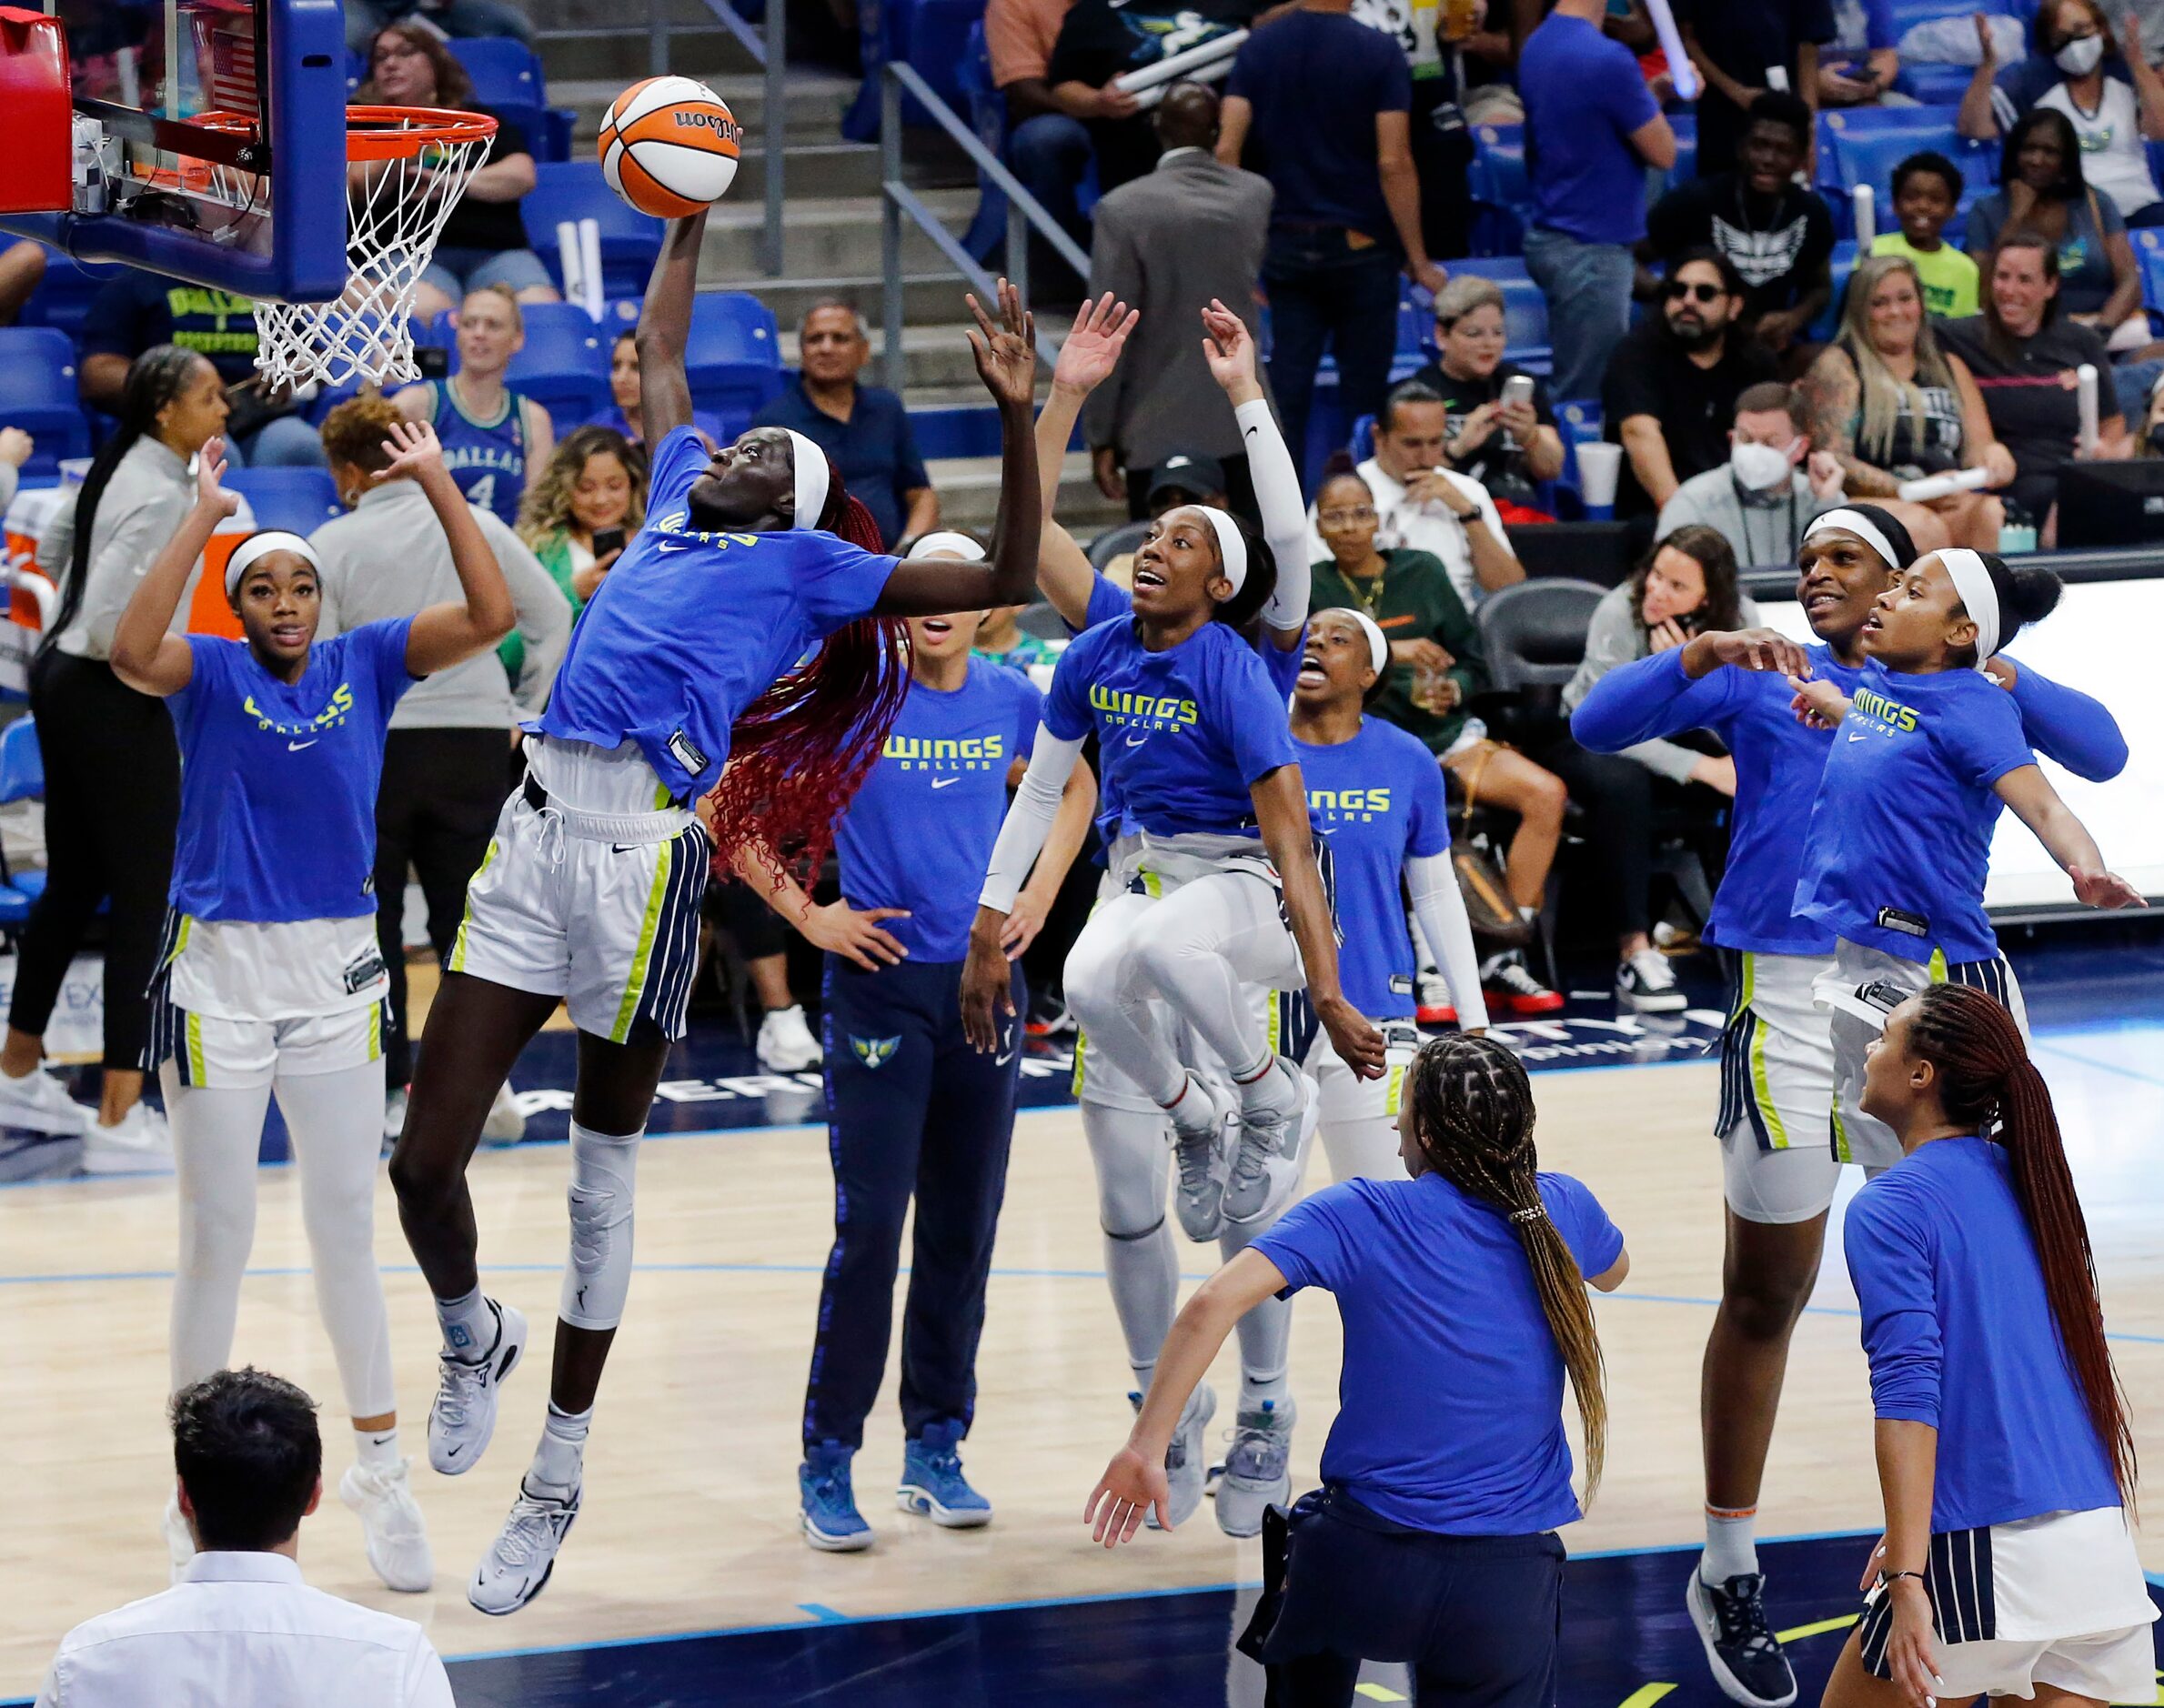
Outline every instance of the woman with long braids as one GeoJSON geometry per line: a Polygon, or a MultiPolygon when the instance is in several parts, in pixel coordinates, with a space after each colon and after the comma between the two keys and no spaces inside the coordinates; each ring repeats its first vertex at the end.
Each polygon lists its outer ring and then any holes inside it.
{"type": "MultiPolygon", "coordinates": [[[[124,684],[109,662],[115,628],[149,566],[195,504],[190,459],[226,423],[227,405],[218,372],[203,356],[166,344],[145,351],[128,368],[118,427],[101,448],[72,504],[56,514],[40,543],[39,564],[59,585],[59,605],[30,668],[30,701],[44,759],[49,884],[34,904],[23,938],[5,1046],[0,1046],[0,1124],[84,1138],[84,1167],[90,1171],[172,1170],[171,1137],[164,1120],[140,1101],[152,1010],[147,990],[156,961],[179,813],[181,771],[172,721],[162,701],[124,684]],[[74,956],[99,907],[109,902],[104,974],[103,1088],[95,1122],[41,1069],[44,1033],[74,956]]],[[[182,630],[198,561],[172,620],[182,630]]]]}
{"type": "Polygon", "coordinates": [[[1344,1708],[1363,1659],[1411,1663],[1422,1705],[1475,1701],[1486,1708],[1550,1708],[1555,1691],[1563,1547],[1554,1530],[1581,1516],[1560,1409],[1567,1375],[1585,1430],[1587,1499],[1600,1481],[1606,1419],[1602,1356],[1585,1285],[1612,1291],[1628,1273],[1623,1237],[1581,1181],[1537,1169],[1532,1091],[1525,1068],[1500,1040],[1454,1036],[1424,1043],[1408,1070],[1399,1114],[1400,1152],[1409,1180],[1346,1180],[1306,1198],[1201,1286],[1176,1321],[1127,1445],[1113,1456],[1083,1513],[1107,1548],[1132,1539],[1148,1512],[1163,1517],[1168,1492],[1162,1455],[1186,1400],[1239,1317],[1259,1301],[1314,1285],[1334,1293],[1345,1330],[1339,1411],[1322,1457],[1323,1485],[1293,1506],[1282,1574],[1266,1590],[1241,1647],[1269,1668],[1272,1708],[1344,1708]]]}
{"type": "Polygon", "coordinates": [[[2127,1522],[2137,1471],[2126,1402],[2108,1348],[2090,1242],[2048,1090],[2009,1011],[1982,990],[1948,983],[1907,998],[1892,1012],[1867,1065],[1862,1104],[1897,1136],[1902,1160],[1861,1189],[1847,1211],[1844,1242],[1870,1370],[1885,1532],[1865,1570],[1866,1612],[1834,1667],[1824,1708],[1948,1708],[1982,1695],[2030,1698],[2056,1705],[2149,1701],[2154,1694],[2153,1607],[2127,1522]]]}
{"type": "Polygon", "coordinates": [[[1031,419],[1034,333],[1017,295],[1002,283],[996,323],[971,298],[976,367],[1002,415],[1001,502],[987,562],[884,558],[873,525],[814,442],[783,429],[755,429],[712,455],[693,427],[684,357],[706,213],[671,224],[641,311],[642,414],[654,451],[648,517],[576,628],[544,716],[527,726],[528,776],[505,804],[448,963],[391,1170],[406,1234],[435,1298],[445,1342],[429,1429],[430,1463],[448,1475],[469,1470],[493,1435],[499,1386],[525,1351],[526,1318],[480,1292],[474,1212],[464,1176],[492,1101],[523,1047],[563,1001],[579,1037],[570,1131],[570,1251],[560,1295],[553,1378],[542,1441],[503,1529],[477,1568],[468,1595],[482,1613],[509,1614],[542,1590],[580,1503],[583,1452],[598,1385],[630,1282],[635,1158],[670,1042],[683,1032],[710,859],[728,866],[744,844],[802,850],[816,869],[840,813],[879,757],[910,683],[903,618],[1011,604],[1026,598],[1035,566],[1040,503],[1031,419]],[[711,808],[712,838],[693,803],[711,808]]]}

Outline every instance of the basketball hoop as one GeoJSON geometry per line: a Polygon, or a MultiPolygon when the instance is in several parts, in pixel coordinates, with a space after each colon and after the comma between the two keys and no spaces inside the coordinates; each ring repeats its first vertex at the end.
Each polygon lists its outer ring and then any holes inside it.
{"type": "MultiPolygon", "coordinates": [[[[257,367],[267,382],[279,387],[405,381],[418,378],[408,323],[419,281],[431,258],[444,225],[486,156],[498,121],[478,114],[415,107],[357,105],[347,108],[349,164],[367,172],[349,176],[347,196],[349,285],[341,296],[324,303],[256,302],[257,367]]],[[[212,112],[191,122],[212,128],[256,130],[257,122],[241,115],[212,112]]]]}

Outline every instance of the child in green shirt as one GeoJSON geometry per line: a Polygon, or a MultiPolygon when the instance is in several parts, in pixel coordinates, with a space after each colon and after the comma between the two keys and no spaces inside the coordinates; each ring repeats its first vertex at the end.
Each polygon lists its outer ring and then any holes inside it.
{"type": "Polygon", "coordinates": [[[1873,256],[1899,255],[1910,259],[1921,283],[1927,312],[1941,318],[1963,317],[1978,314],[1979,271],[1977,261],[1943,240],[1942,232],[1957,210],[1964,186],[1963,176],[1949,159],[1934,151],[1924,151],[1904,159],[1893,172],[1893,205],[1900,229],[1878,235],[1872,245],[1873,256]]]}

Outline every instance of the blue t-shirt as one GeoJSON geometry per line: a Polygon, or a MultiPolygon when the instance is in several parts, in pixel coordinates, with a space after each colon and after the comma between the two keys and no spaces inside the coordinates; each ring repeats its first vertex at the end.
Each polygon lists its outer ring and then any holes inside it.
{"type": "Polygon", "coordinates": [[[943,962],[963,960],[984,874],[1007,808],[1007,778],[1012,760],[1031,754],[1043,698],[1024,676],[981,659],[971,659],[963,687],[945,692],[912,681],[884,750],[838,825],[836,839],[842,896],[853,908],[907,908],[911,917],[888,921],[884,928],[903,943],[915,961],[943,962]]]}
{"type": "Polygon", "coordinates": [[[1334,869],[1336,914],[1341,926],[1340,978],[1344,995],[1362,1014],[1376,1020],[1410,1017],[1414,1011],[1413,984],[1415,964],[1402,899],[1402,871],[1407,859],[1442,854],[1450,845],[1442,771],[1423,742],[1404,730],[1370,716],[1352,741],[1323,747],[1294,739],[1313,823],[1327,837],[1334,869]]]}
{"type": "Polygon", "coordinates": [[[1525,111],[1525,156],[1535,204],[1534,224],[1588,244],[1631,245],[1646,236],[1645,165],[1628,137],[1660,114],[1636,59],[1622,44],[1607,39],[1597,26],[1573,16],[1553,14],[1528,37],[1520,58],[1517,79],[1525,111]]]}
{"type": "Polygon", "coordinates": [[[1295,760],[1284,702],[1249,645],[1225,625],[1210,621],[1180,645],[1152,653],[1143,647],[1132,618],[1119,618],[1092,627],[1069,646],[1058,662],[1043,714],[1044,726],[1062,741],[1099,735],[1102,769],[1128,819],[1153,835],[1255,835],[1250,788],[1262,777],[1295,760]]]}
{"type": "Polygon", "coordinates": [[[1394,252],[1399,244],[1381,187],[1375,116],[1380,113],[1410,111],[1410,66],[1394,37],[1344,15],[1295,10],[1254,31],[1240,48],[1225,85],[1225,94],[1251,103],[1250,160],[1273,184],[1272,226],[1330,226],[1354,230],[1394,252]]]}
{"type": "MultiPolygon", "coordinates": [[[[1706,931],[1708,939],[1725,948],[1760,953],[1826,956],[1834,950],[1833,931],[1797,914],[1793,906],[1807,828],[1818,794],[1833,735],[1800,725],[1790,708],[1794,694],[1782,675],[1723,667],[1695,681],[1684,674],[1680,648],[1613,668],[1600,678],[1572,717],[1572,735],[1591,751],[1615,752],[1635,743],[1704,728],[1719,736],[1736,761],[1737,779],[1729,856],[1706,931]]],[[[2109,711],[2091,698],[2018,666],[2013,698],[2027,741],[2079,775],[2099,782],[2118,774],[2129,758],[2125,741],[2109,711]]],[[[1861,671],[1840,664],[1823,644],[1807,648],[1815,676],[1851,692],[1861,671]]]]}
{"type": "Polygon", "coordinates": [[[632,738],[674,797],[689,799],[712,789],[729,755],[733,721],[822,638],[871,612],[896,563],[821,531],[712,532],[690,528],[686,495],[710,461],[698,433],[685,426],[664,437],[654,457],[648,517],[578,621],[544,716],[524,727],[532,731],[611,749],[632,738]]]}
{"type": "Polygon", "coordinates": [[[1795,908],[1842,938],[1913,961],[1928,962],[1937,949],[1951,963],[1994,958],[1998,945],[1982,905],[1992,832],[2003,806],[1992,787],[2005,774],[2035,762],[2012,698],[1974,669],[1954,669],[1930,675],[1896,674],[1867,661],[1851,690],[1851,709],[1832,740],[1806,839],[1795,908]]]}
{"type": "Polygon", "coordinates": [[[883,544],[891,548],[901,539],[907,511],[907,493],[931,487],[931,479],[916,447],[907,410],[895,392],[874,387],[859,385],[850,421],[842,422],[816,407],[798,380],[785,387],[753,417],[753,427],[782,427],[806,434],[828,453],[850,494],[863,502],[877,522],[883,544]]]}
{"type": "Polygon", "coordinates": [[[2035,1247],[2013,1190],[2005,1149],[1978,1136],[1930,1140],[1859,1191],[1846,1213],[1843,1247],[1859,1304],[1877,1418],[1927,1423],[1938,1430],[1931,1530],[1940,1533],[2071,1511],[2119,1506],[2121,1500],[2104,1446],[2092,1424],[2049,1306],[2035,1247]]]}
{"type": "MultiPolygon", "coordinates": [[[[1550,1530],[1580,1517],[1561,1411],[1566,1370],[1543,1311],[1525,1253],[1505,1214],[1432,1171],[1409,1181],[1350,1180],[1324,1189],[1291,1208],[1250,1247],[1277,1266],[1293,1291],[1314,1285],[1336,1296],[1344,1332],[1339,1408],[1322,1456],[1322,1477],[1383,1517],[1415,1529],[1443,1533],[1514,1535],[1550,1530]]],[[[1624,1251],[1624,1239],[1588,1189],[1570,1175],[1540,1173],[1540,1197],[1584,1275],[1604,1274],[1624,1251]]]]}
{"type": "Polygon", "coordinates": [[[526,427],[523,395],[508,387],[498,414],[492,421],[481,421],[465,412],[449,383],[428,382],[431,423],[442,445],[444,466],[469,504],[493,511],[507,526],[516,526],[528,476],[526,427]]]}
{"type": "Polygon", "coordinates": [[[359,918],[377,910],[374,891],[375,809],[388,718],[414,679],[405,665],[411,616],[372,622],[313,645],[301,679],[288,685],[265,670],[246,641],[190,635],[194,670],[188,687],[167,698],[183,763],[181,808],[168,899],[173,909],[199,919],[268,923],[359,918]]]}

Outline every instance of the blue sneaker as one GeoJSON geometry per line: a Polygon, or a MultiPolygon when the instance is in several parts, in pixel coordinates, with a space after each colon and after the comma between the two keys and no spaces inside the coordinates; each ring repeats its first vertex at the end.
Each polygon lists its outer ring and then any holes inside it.
{"type": "Polygon", "coordinates": [[[837,1442],[825,1442],[808,1449],[800,1474],[802,1532],[809,1545],[818,1551],[834,1552],[859,1552],[871,1547],[873,1537],[871,1528],[859,1512],[853,1496],[851,1471],[853,1451],[837,1442]]]}
{"type": "Polygon", "coordinates": [[[897,1492],[897,1504],[901,1510],[926,1516],[941,1527],[961,1529],[981,1527],[991,1522],[991,1504],[965,1481],[957,1450],[963,1431],[960,1424],[951,1421],[928,1424],[919,1437],[907,1442],[901,1480],[897,1492]]]}

